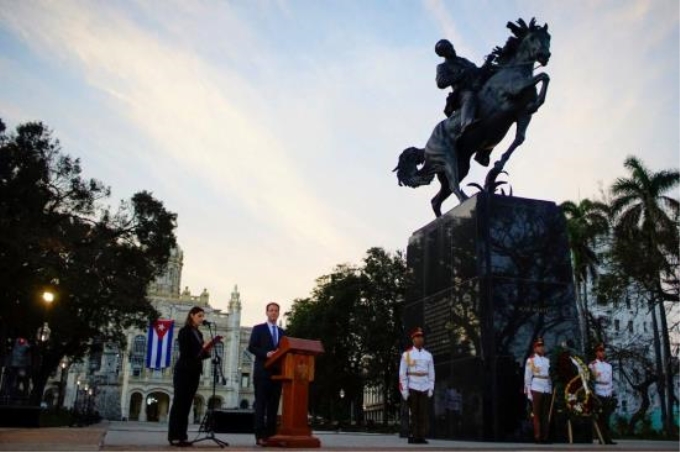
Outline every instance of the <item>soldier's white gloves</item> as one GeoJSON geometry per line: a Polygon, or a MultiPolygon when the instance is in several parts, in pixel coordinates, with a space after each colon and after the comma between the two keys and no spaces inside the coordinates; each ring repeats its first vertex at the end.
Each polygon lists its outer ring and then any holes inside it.
{"type": "Polygon", "coordinates": [[[428,397],[430,397],[430,399],[433,395],[433,390],[431,389],[429,390],[428,391],[428,397]]]}
{"type": "Polygon", "coordinates": [[[408,400],[409,393],[407,389],[406,391],[402,391],[401,396],[402,394],[402,396],[405,401],[408,400]]]}
{"type": "Polygon", "coordinates": [[[533,396],[530,390],[527,394],[527,398],[529,401],[533,401],[533,396]]]}

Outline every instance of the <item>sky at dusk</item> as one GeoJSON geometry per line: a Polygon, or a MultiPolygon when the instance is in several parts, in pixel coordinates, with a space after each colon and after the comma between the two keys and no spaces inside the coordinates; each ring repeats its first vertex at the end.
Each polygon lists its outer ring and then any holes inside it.
{"type": "MultiPolygon", "coordinates": [[[[317,278],[342,263],[359,264],[371,246],[404,251],[410,234],[434,218],[429,202],[439,184],[413,189],[398,186],[393,170],[400,152],[410,146],[423,147],[436,123],[442,120],[446,93],[435,86],[435,67],[441,62],[433,47],[440,38],[450,39],[459,54],[480,65],[487,54],[510,36],[505,22],[534,17],[550,26],[552,57],[547,67],[539,69],[552,77],[545,105],[535,114],[524,142],[505,167],[515,196],[559,202],[596,196],[624,172],[623,160],[635,154],[653,171],[680,167],[679,4],[677,0],[638,1],[536,0],[369,1],[349,0],[54,1],[0,0],[0,115],[10,130],[22,122],[40,120],[49,126],[67,154],[81,158],[86,177],[94,177],[112,187],[112,204],[148,189],[178,216],[177,240],[184,253],[183,285],[197,295],[207,287],[213,307],[226,309],[233,286],[238,284],[243,303],[242,325],[262,322],[267,301],[278,301],[286,311],[294,299],[309,296],[317,278]]],[[[482,182],[487,170],[474,162],[465,183],[482,182]]],[[[512,139],[514,128],[491,156],[496,159],[512,139]]],[[[452,196],[443,206],[446,211],[458,204],[452,196]]]]}

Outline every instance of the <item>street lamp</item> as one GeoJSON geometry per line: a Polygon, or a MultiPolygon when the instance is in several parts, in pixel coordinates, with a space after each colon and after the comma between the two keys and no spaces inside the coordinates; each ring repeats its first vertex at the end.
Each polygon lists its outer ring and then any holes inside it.
{"type": "Polygon", "coordinates": [[[73,408],[74,413],[77,413],[78,409],[78,400],[80,391],[80,387],[81,383],[79,379],[76,382],[76,391],[73,408]]]}
{"type": "MultiPolygon", "coordinates": [[[[353,401],[354,400],[350,399],[350,417],[349,422],[350,420],[350,425],[352,425],[353,417],[353,401]]],[[[339,394],[342,401],[344,402],[345,392],[343,389],[341,389],[339,394]]]]}
{"type": "MultiPolygon", "coordinates": [[[[341,400],[340,407],[341,407],[341,411],[340,412],[344,411],[344,399],[345,393],[343,389],[340,389],[339,394],[339,396],[341,400]]],[[[338,425],[341,426],[343,417],[343,414],[340,414],[340,418],[338,420],[338,425]]]]}
{"type": "Polygon", "coordinates": [[[43,322],[43,323],[38,331],[37,338],[37,339],[39,343],[43,343],[47,342],[50,336],[51,332],[51,330],[47,322],[43,322]]]}
{"type": "Polygon", "coordinates": [[[90,387],[87,392],[88,397],[87,398],[87,416],[88,422],[92,422],[93,402],[93,387],[90,387]]]}
{"type": "MultiPolygon", "coordinates": [[[[82,409],[83,405],[83,401],[80,397],[81,387],[81,380],[78,378],[76,381],[76,393],[74,402],[73,406],[72,421],[71,426],[82,426],[84,421],[84,414],[82,409]]],[[[86,395],[87,389],[87,385],[85,383],[83,390],[85,391],[84,398],[86,395]]]]}
{"type": "Polygon", "coordinates": [[[42,297],[45,302],[49,305],[50,304],[54,301],[55,295],[50,291],[47,290],[43,292],[42,297]]]}
{"type": "Polygon", "coordinates": [[[42,298],[45,304],[45,311],[42,324],[38,338],[40,342],[46,342],[49,338],[50,331],[47,322],[47,310],[52,303],[53,303],[55,298],[55,294],[49,290],[45,290],[42,294],[42,298]]]}
{"type": "Polygon", "coordinates": [[[60,364],[61,370],[60,382],[59,389],[59,394],[57,408],[60,410],[63,406],[64,402],[65,384],[66,384],[65,380],[65,376],[66,368],[68,364],[66,358],[63,358],[60,364]]]}

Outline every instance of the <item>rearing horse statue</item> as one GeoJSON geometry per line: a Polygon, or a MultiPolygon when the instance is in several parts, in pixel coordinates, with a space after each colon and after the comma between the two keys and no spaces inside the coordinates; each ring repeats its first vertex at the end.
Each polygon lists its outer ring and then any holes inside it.
{"type": "Polygon", "coordinates": [[[485,166],[489,164],[489,154],[504,137],[512,125],[516,123],[516,134],[512,143],[487,174],[484,187],[486,191],[493,192],[496,186],[496,178],[501,172],[514,150],[521,145],[532,116],[545,101],[549,79],[546,73],[533,74],[536,61],[544,67],[550,59],[550,37],[547,24],[539,27],[533,18],[528,25],[520,18],[516,23],[508,22],[507,26],[513,33],[503,48],[497,47],[490,56],[488,71],[491,75],[483,83],[477,94],[477,108],[476,121],[461,130],[461,112],[457,111],[436,125],[424,149],[412,147],[402,151],[396,168],[399,184],[414,187],[429,184],[436,174],[442,186],[431,202],[434,211],[437,217],[441,216],[441,204],[453,192],[461,202],[468,198],[460,187],[461,180],[469,173],[471,156],[476,153],[475,159],[485,166]],[[540,82],[541,88],[537,94],[537,86],[540,82]]]}

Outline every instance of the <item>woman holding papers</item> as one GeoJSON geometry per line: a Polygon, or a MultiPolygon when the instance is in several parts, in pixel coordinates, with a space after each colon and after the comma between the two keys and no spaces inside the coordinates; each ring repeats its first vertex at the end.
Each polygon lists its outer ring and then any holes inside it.
{"type": "Polygon", "coordinates": [[[174,394],[172,406],[170,410],[168,440],[172,446],[185,447],[193,445],[188,440],[188,418],[198,386],[203,365],[202,361],[210,357],[210,350],[222,337],[217,335],[213,341],[204,342],[203,337],[198,327],[204,323],[205,315],[203,308],[194,306],[189,312],[184,325],[180,330],[178,335],[179,351],[179,357],[175,365],[173,377],[174,394]]]}

